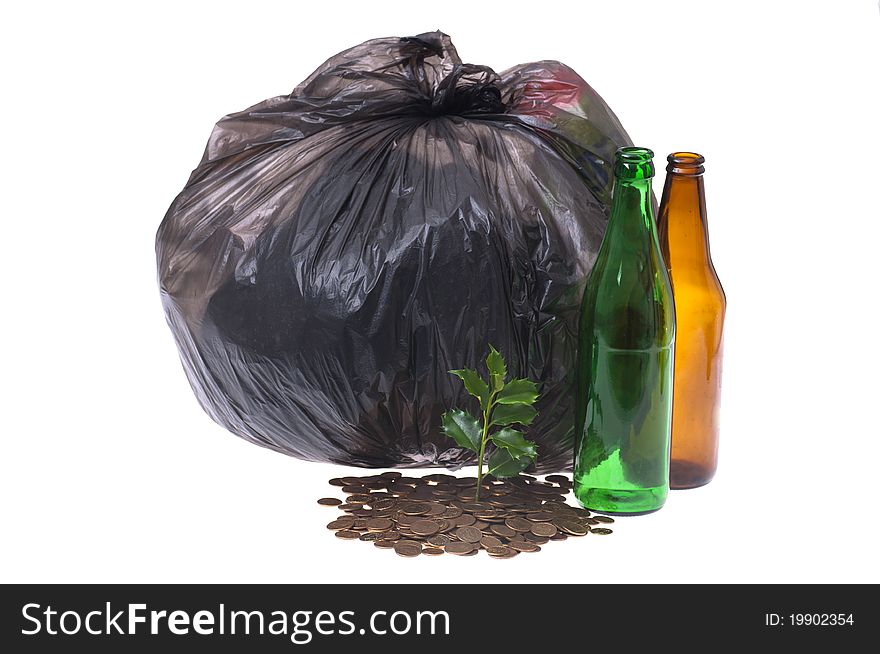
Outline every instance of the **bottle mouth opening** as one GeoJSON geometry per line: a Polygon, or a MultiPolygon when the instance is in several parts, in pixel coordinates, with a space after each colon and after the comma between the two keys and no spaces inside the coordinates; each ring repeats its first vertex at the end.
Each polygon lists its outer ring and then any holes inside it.
{"type": "Polygon", "coordinates": [[[667,158],[668,163],[667,172],[685,175],[700,175],[704,173],[704,167],[705,159],[702,155],[692,152],[682,151],[671,153],[667,158]]]}
{"type": "Polygon", "coordinates": [[[653,151],[647,148],[639,147],[630,146],[626,147],[622,147],[617,150],[617,156],[619,160],[628,163],[647,163],[652,162],[654,155],[653,151]]]}
{"type": "Polygon", "coordinates": [[[650,149],[641,147],[628,146],[619,148],[616,152],[614,171],[617,179],[631,180],[648,179],[654,176],[653,153],[650,149]]]}

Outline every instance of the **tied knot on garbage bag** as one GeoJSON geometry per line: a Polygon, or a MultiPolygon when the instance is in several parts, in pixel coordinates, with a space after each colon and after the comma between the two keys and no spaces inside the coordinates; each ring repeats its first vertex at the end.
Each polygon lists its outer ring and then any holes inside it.
{"type": "Polygon", "coordinates": [[[439,32],[435,32],[402,39],[400,43],[412,45],[415,50],[410,59],[408,75],[414,82],[419,83],[426,97],[425,107],[415,103],[413,108],[429,115],[463,115],[483,113],[504,113],[505,105],[501,98],[500,77],[490,67],[461,63],[449,37],[439,32]]]}
{"type": "Polygon", "coordinates": [[[497,75],[490,69],[483,67],[464,64],[455,66],[451,74],[443,80],[431,98],[430,115],[458,115],[503,113],[505,106],[501,98],[501,92],[495,83],[498,79],[497,75]]]}
{"type": "Polygon", "coordinates": [[[609,214],[613,152],[632,142],[602,98],[570,68],[552,60],[521,65],[502,72],[462,62],[447,34],[432,32],[414,37],[373,39],[330,58],[290,94],[271,98],[218,121],[200,162],[166,214],[155,239],[162,303],[188,378],[200,404],[215,421],[248,441],[300,458],[370,467],[459,466],[473,462],[473,453],[458,447],[440,429],[441,415],[452,407],[469,407],[472,400],[447,370],[465,368],[481,370],[490,343],[503,352],[511,375],[537,381],[542,391],[529,435],[538,445],[538,471],[570,469],[573,443],[577,323],[584,282],[597,255],[609,214]]]}

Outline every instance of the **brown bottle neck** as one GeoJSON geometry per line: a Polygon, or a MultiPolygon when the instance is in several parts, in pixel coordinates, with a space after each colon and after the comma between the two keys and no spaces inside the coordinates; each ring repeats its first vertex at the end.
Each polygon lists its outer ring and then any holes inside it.
{"type": "Polygon", "coordinates": [[[673,268],[679,266],[711,266],[711,258],[709,246],[704,184],[702,174],[681,173],[670,170],[667,174],[664,186],[659,221],[660,234],[668,267],[673,268]]]}

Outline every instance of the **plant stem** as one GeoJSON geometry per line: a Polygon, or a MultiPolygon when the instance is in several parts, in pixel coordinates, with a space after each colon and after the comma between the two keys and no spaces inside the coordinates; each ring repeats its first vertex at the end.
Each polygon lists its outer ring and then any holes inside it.
{"type": "Polygon", "coordinates": [[[486,409],[483,411],[483,429],[481,437],[478,459],[478,474],[475,501],[479,502],[483,472],[483,463],[486,445],[487,445],[491,414],[495,403],[495,398],[499,391],[494,391],[490,394],[486,409]]]}
{"type": "Polygon", "coordinates": [[[485,449],[488,440],[489,418],[491,407],[490,405],[489,410],[483,412],[483,419],[484,423],[478,459],[478,472],[476,493],[474,501],[479,502],[483,472],[483,464],[485,449]]]}

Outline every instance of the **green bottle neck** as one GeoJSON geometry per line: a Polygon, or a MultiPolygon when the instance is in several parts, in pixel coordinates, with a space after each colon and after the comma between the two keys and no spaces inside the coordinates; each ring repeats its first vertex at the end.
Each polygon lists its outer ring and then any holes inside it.
{"type": "Polygon", "coordinates": [[[614,232],[616,236],[622,236],[628,241],[639,241],[646,239],[656,238],[656,226],[653,214],[652,196],[652,181],[651,177],[636,179],[623,179],[618,176],[615,180],[611,215],[608,230],[614,232]]]}

